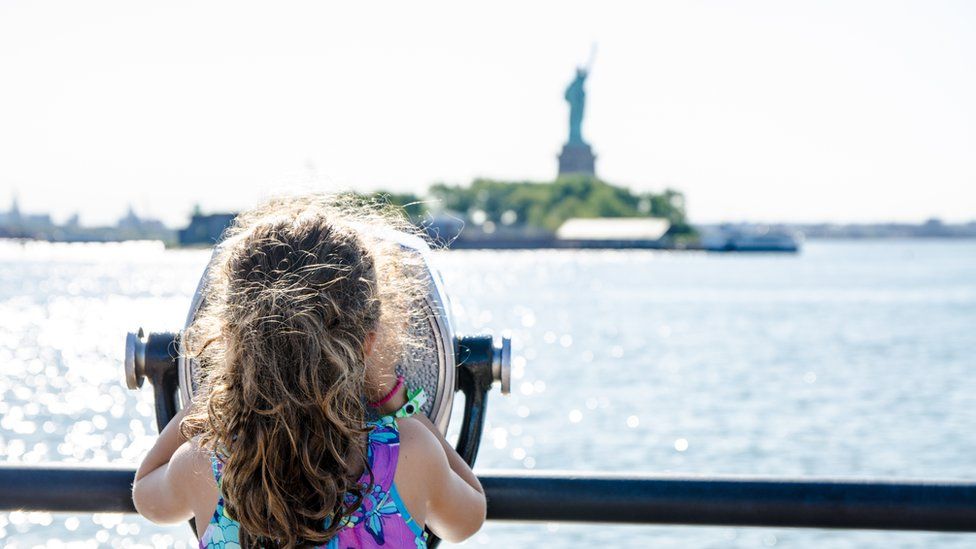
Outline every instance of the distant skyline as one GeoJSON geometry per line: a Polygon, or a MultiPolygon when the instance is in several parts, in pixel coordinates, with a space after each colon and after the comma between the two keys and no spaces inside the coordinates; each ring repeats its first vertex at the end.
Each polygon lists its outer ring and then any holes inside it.
{"type": "Polygon", "coordinates": [[[567,136],[568,110],[562,92],[595,41],[600,48],[589,80],[583,134],[597,155],[597,174],[612,183],[655,192],[670,187],[685,192],[691,221],[841,222],[920,221],[936,216],[950,222],[976,220],[976,4],[961,2],[681,2],[622,5],[593,2],[455,3],[340,5],[310,2],[255,4],[236,2],[7,2],[0,11],[0,210],[6,210],[15,191],[25,213],[50,212],[58,223],[79,211],[83,225],[112,224],[132,205],[138,215],[182,226],[196,202],[206,211],[238,210],[275,191],[357,189],[423,192],[431,183],[466,184],[476,177],[546,181],[556,176],[556,157],[567,136]]]}

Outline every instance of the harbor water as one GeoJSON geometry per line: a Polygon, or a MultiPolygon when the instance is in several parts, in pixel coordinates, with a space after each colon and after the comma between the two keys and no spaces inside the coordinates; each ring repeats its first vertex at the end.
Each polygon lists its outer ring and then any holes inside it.
{"type": "MultiPolygon", "coordinates": [[[[463,251],[438,253],[460,335],[484,332],[513,337],[513,394],[491,393],[485,435],[476,470],[503,469],[856,477],[976,479],[976,240],[810,241],[797,255],[640,251],[463,251]]],[[[167,250],[157,243],[91,244],[14,243],[0,241],[0,454],[4,463],[60,462],[135,466],[153,443],[155,432],[151,390],[126,391],[120,367],[125,333],[141,326],[154,332],[181,329],[193,290],[210,253],[205,250],[167,250]]],[[[465,545],[500,547],[975,547],[976,535],[932,533],[751,528],[490,522],[465,545]]],[[[186,524],[159,527],[133,514],[0,513],[0,544],[6,547],[189,546],[196,544],[186,524]]]]}

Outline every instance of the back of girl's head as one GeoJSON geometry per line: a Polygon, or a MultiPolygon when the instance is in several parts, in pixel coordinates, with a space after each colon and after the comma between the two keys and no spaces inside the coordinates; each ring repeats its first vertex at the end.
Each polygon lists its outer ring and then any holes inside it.
{"type": "Polygon", "coordinates": [[[199,435],[200,445],[217,451],[225,461],[221,486],[228,514],[241,524],[243,538],[281,546],[326,542],[341,526],[339,518],[358,508],[364,488],[357,481],[366,464],[365,387],[366,343],[370,333],[379,335],[378,353],[398,353],[408,330],[402,329],[418,286],[406,276],[399,248],[373,236],[371,229],[406,228],[405,220],[376,205],[324,194],[274,198],[235,218],[213,260],[204,305],[185,334],[189,353],[201,362],[201,389],[181,428],[187,437],[199,435]]]}

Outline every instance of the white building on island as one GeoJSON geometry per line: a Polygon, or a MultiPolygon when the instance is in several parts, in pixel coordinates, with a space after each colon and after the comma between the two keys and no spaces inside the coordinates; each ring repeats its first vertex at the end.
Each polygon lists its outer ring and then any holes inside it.
{"type": "Polygon", "coordinates": [[[572,218],[567,220],[557,229],[556,237],[561,240],[582,240],[591,241],[595,240],[618,241],[658,241],[665,235],[670,227],[670,223],[667,219],[643,217],[645,218],[572,218]]]}

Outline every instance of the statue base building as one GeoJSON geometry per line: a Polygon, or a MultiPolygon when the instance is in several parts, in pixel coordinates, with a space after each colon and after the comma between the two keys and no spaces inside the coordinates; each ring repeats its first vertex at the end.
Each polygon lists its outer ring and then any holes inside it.
{"type": "Polygon", "coordinates": [[[578,174],[595,175],[595,157],[590,146],[585,143],[567,143],[563,148],[559,158],[559,164],[558,175],[578,174]]]}

